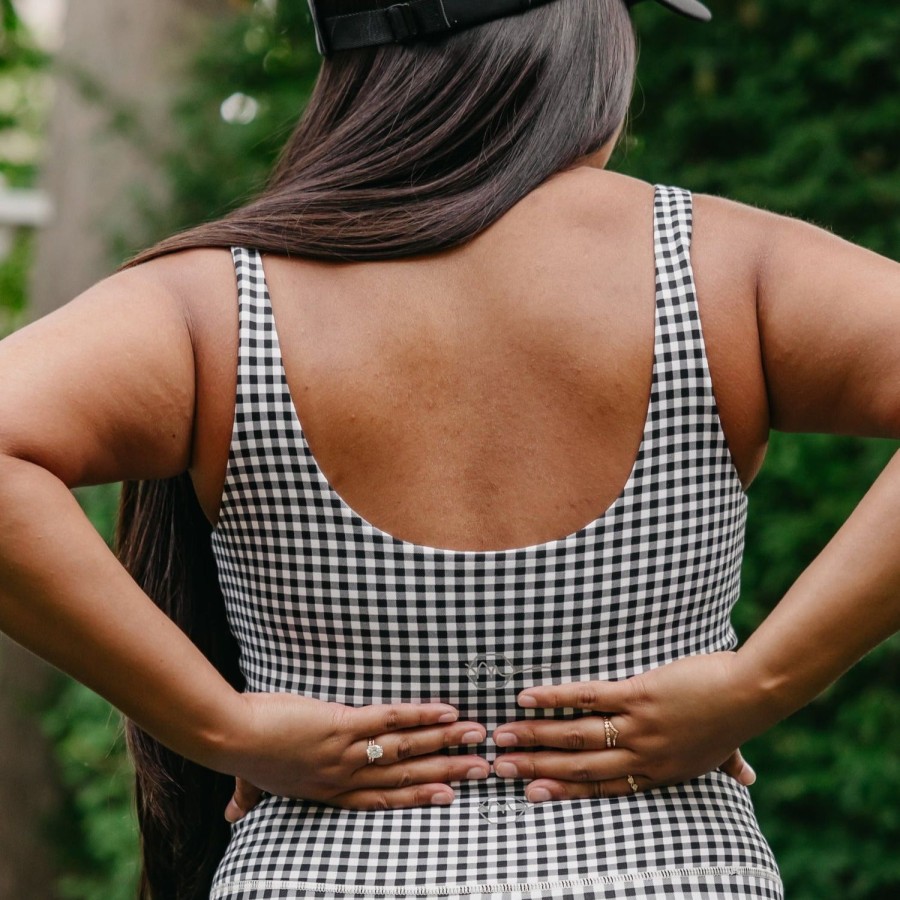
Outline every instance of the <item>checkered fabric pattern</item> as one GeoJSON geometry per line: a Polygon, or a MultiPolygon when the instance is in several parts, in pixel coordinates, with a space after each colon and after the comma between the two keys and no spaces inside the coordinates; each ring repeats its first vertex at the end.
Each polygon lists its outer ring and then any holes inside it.
{"type": "MultiPolygon", "coordinates": [[[[680,187],[655,186],[656,326],[652,390],[641,444],[628,480],[614,503],[598,518],[564,538],[521,548],[463,552],[399,540],[364,519],[332,488],[309,449],[286,379],[260,252],[246,247],[232,247],[239,292],[239,367],[234,425],[220,519],[211,539],[231,625],[239,643],[249,691],[293,692],[350,705],[439,700],[458,706],[461,718],[479,721],[489,730],[485,744],[442,751],[496,756],[490,732],[504,721],[531,716],[569,718],[591,713],[577,710],[523,710],[514,700],[525,685],[624,678],[685,656],[735,648],[730,612],[738,597],[747,502],[722,431],[707,362],[691,267],[692,195],[680,187]]],[[[496,778],[454,784],[457,797],[451,806],[362,812],[270,796],[233,827],[232,840],[216,874],[211,896],[217,900],[244,898],[482,897],[536,898],[783,898],[778,868],[757,823],[748,791],[718,770],[686,783],[618,798],[530,803],[523,798],[526,781],[496,778]]]]}

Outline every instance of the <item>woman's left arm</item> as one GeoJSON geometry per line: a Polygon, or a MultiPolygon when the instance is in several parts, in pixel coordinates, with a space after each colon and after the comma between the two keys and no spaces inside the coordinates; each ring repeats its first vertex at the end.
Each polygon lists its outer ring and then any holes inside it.
{"type": "MultiPolygon", "coordinates": [[[[493,735],[498,746],[517,748],[496,758],[497,775],[530,779],[525,795],[532,799],[610,796],[686,781],[720,767],[747,784],[753,780],[735,749],[813,700],[864,655],[900,628],[900,453],[893,458],[828,545],[794,583],[770,615],[739,650],[688,657],[618,682],[587,682],[530,687],[519,693],[519,705],[547,708],[576,708],[606,714],[619,734],[614,748],[609,748],[602,715],[563,720],[527,719],[501,725],[493,735]],[[547,748],[524,753],[518,748],[547,748]]],[[[739,233],[752,242],[755,234],[757,315],[772,427],[781,431],[900,438],[900,264],[804,222],[718,198],[697,195],[698,214],[718,219],[724,233],[739,233]]]]}

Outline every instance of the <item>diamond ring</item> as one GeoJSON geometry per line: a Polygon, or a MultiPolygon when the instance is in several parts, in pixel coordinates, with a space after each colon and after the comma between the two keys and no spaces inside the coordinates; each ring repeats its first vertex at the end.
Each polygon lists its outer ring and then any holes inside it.
{"type": "Polygon", "coordinates": [[[381,758],[384,754],[384,749],[381,745],[376,743],[374,738],[369,738],[366,750],[368,764],[373,763],[376,759],[381,758]]]}

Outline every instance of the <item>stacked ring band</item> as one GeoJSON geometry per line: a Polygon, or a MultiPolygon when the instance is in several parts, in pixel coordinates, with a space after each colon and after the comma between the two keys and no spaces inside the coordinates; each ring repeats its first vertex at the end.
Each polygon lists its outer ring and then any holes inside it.
{"type": "Polygon", "coordinates": [[[633,776],[629,774],[627,776],[627,780],[630,786],[635,793],[639,791],[639,787],[636,782],[633,776]]]}
{"type": "Polygon", "coordinates": [[[613,726],[609,718],[610,717],[604,717],[604,728],[607,748],[612,748],[616,747],[616,743],[620,732],[613,726]]]}
{"type": "Polygon", "coordinates": [[[375,759],[381,758],[384,754],[384,749],[381,745],[376,743],[374,738],[369,738],[366,750],[367,758],[367,763],[369,764],[373,763],[375,759]]]}

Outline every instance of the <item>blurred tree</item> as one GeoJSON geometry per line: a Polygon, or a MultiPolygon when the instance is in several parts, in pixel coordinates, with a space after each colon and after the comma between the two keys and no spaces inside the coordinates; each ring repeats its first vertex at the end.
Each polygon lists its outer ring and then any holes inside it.
{"type": "MultiPolygon", "coordinates": [[[[38,166],[40,147],[46,116],[49,55],[37,42],[17,13],[11,0],[0,0],[0,187],[5,182],[9,188],[33,188],[38,166]]],[[[15,233],[9,255],[0,252],[0,336],[20,326],[25,306],[26,272],[33,236],[30,231],[20,230],[15,233]]]]}
{"type": "MultiPolygon", "coordinates": [[[[0,806],[17,813],[0,818],[0,900],[50,896],[53,889],[54,860],[40,827],[47,814],[58,805],[60,793],[50,748],[45,744],[34,715],[35,706],[42,701],[46,687],[45,669],[30,654],[0,635],[0,806]]],[[[15,188],[32,188],[37,166],[40,135],[44,120],[44,90],[48,59],[14,9],[11,0],[0,0],[0,182],[15,188]]],[[[19,229],[14,233],[9,255],[0,252],[0,337],[19,326],[25,305],[25,278],[32,245],[32,232],[19,229]]]]}
{"type": "Polygon", "coordinates": [[[59,211],[53,223],[40,232],[29,295],[29,310],[34,319],[60,306],[110,272],[117,262],[115,248],[124,235],[138,243],[145,239],[146,209],[168,203],[169,189],[164,163],[177,139],[168,116],[173,93],[183,83],[185,62],[208,28],[211,17],[230,11],[230,0],[164,0],[150,4],[133,1],[111,5],[103,0],[79,0],[68,8],[65,44],[55,59],[56,95],[49,133],[50,150],[40,174],[40,183],[55,200],[59,211]]]}

